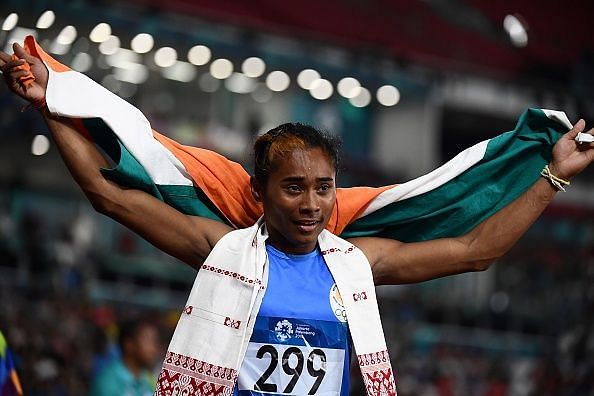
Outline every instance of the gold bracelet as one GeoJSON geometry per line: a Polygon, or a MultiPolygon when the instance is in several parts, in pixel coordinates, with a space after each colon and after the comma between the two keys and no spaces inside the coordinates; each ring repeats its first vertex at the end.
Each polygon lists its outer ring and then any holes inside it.
{"type": "Polygon", "coordinates": [[[547,164],[541,172],[541,176],[542,176],[548,180],[558,191],[561,191],[566,192],[566,191],[565,187],[570,185],[570,182],[555,175],[551,172],[549,167],[547,164]]]}

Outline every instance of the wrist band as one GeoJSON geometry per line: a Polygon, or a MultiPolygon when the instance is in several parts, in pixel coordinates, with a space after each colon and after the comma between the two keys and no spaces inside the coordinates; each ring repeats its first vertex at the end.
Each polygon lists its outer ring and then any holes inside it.
{"type": "Polygon", "coordinates": [[[558,191],[561,191],[566,192],[565,186],[569,186],[570,182],[566,180],[556,176],[553,173],[552,174],[548,165],[547,164],[541,172],[541,176],[542,176],[548,180],[558,191]]]}

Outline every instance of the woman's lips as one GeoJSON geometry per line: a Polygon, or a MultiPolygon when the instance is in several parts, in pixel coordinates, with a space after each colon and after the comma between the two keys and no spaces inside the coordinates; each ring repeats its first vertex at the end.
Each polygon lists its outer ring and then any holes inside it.
{"type": "Polygon", "coordinates": [[[316,229],[319,222],[318,220],[304,220],[302,221],[295,221],[296,227],[297,225],[298,230],[304,233],[310,233],[314,231],[316,229]]]}

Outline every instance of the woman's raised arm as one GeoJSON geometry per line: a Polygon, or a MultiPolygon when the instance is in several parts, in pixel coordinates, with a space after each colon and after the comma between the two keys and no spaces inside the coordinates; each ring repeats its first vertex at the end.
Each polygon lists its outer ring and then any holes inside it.
{"type": "MultiPolygon", "coordinates": [[[[418,282],[459,273],[484,270],[510,249],[540,215],[552,200],[557,190],[548,180],[540,178],[535,184],[516,200],[481,223],[471,231],[463,236],[452,238],[445,238],[413,243],[405,243],[382,238],[354,238],[349,240],[364,251],[370,262],[376,284],[396,284],[418,282]]],[[[553,157],[550,167],[550,172],[561,179],[569,180],[594,162],[594,143],[577,143],[575,137],[585,129],[585,122],[581,120],[556,143],[553,149],[553,157]]],[[[593,134],[594,128],[586,133],[593,134]]]]}
{"type": "Polygon", "coordinates": [[[44,64],[38,59],[27,54],[22,47],[15,45],[15,54],[21,59],[13,59],[8,55],[0,51],[0,65],[7,85],[13,92],[39,107],[50,130],[60,153],[71,174],[96,210],[110,217],[133,230],[160,249],[197,268],[222,236],[231,230],[229,226],[209,219],[186,215],[142,191],[123,188],[103,176],[99,170],[103,167],[108,166],[108,162],[90,141],[79,133],[68,119],[52,116],[43,105],[48,74],[44,64]],[[26,85],[19,79],[28,73],[23,67],[25,63],[29,64],[35,79],[26,85]]]}

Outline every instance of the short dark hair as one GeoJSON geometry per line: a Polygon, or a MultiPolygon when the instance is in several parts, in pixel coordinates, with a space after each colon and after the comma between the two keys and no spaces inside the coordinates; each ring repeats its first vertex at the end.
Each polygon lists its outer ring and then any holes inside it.
{"type": "Polygon", "coordinates": [[[341,141],[338,137],[309,125],[298,123],[285,123],[274,128],[262,135],[258,137],[254,144],[254,176],[259,183],[264,186],[272,169],[275,160],[280,156],[296,149],[311,148],[320,148],[329,157],[336,172],[338,172],[340,160],[340,155],[341,141]]]}
{"type": "Polygon", "coordinates": [[[124,352],[124,346],[127,341],[136,338],[139,334],[142,329],[146,327],[155,327],[152,323],[145,319],[130,319],[132,320],[127,320],[121,323],[119,327],[118,340],[118,344],[123,354],[124,352]]]}

